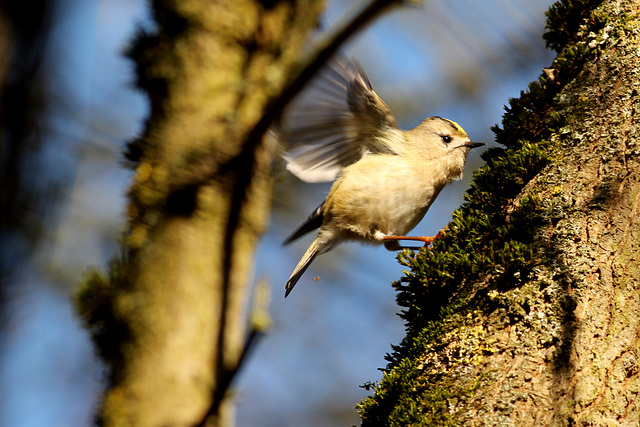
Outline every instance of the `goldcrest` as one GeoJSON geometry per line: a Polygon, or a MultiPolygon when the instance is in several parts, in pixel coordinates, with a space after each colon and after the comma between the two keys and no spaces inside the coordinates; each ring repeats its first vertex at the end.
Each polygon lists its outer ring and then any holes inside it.
{"type": "Polygon", "coordinates": [[[315,182],[336,179],[326,199],[285,242],[286,244],[319,227],[318,234],[299,262],[285,286],[285,298],[289,294],[309,265],[318,255],[328,251],[345,241],[355,241],[373,244],[384,244],[388,250],[400,250],[399,240],[414,240],[430,244],[436,237],[407,235],[422,219],[444,186],[453,180],[461,178],[467,155],[474,148],[485,144],[471,141],[466,133],[456,122],[440,117],[429,117],[409,131],[400,130],[389,108],[374,91],[367,76],[357,62],[334,60],[313,86],[312,104],[297,107],[291,117],[291,125],[280,132],[280,137],[293,148],[284,156],[287,163],[287,169],[304,181],[315,182]]]}

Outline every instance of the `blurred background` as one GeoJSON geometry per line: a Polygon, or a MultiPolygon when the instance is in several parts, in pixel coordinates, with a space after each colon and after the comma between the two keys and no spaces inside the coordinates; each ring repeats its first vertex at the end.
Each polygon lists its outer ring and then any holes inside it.
{"type": "MultiPolygon", "coordinates": [[[[82,274],[90,265],[103,267],[117,251],[117,241],[124,226],[124,195],[132,173],[121,166],[123,143],[140,133],[147,111],[146,99],[132,88],[133,65],[121,55],[136,27],[150,19],[143,0],[31,0],[27,2],[4,1],[0,3],[0,69],[7,69],[0,109],[1,132],[0,165],[0,427],[88,426],[101,389],[102,367],[93,355],[88,337],[73,314],[69,296],[82,274]]],[[[385,355],[404,335],[391,283],[403,275],[394,253],[378,248],[346,244],[317,259],[285,302],[283,298],[283,285],[313,236],[282,248],[281,243],[325,197],[330,184],[303,184],[282,170],[277,179],[271,223],[257,253],[254,279],[271,282],[273,327],[260,342],[235,384],[238,426],[330,426],[360,424],[354,406],[369,393],[359,386],[380,379],[385,355]]],[[[499,122],[508,97],[515,97],[553,61],[541,38],[550,0],[425,0],[426,7],[397,9],[371,25],[343,50],[359,59],[379,95],[387,102],[403,128],[412,128],[426,116],[439,115],[457,121],[475,141],[493,142],[489,127],[499,122]]],[[[482,165],[478,152],[471,153],[463,180],[446,187],[414,233],[432,235],[447,224],[454,209],[459,206],[473,171],[482,165]]],[[[354,1],[330,0],[322,22],[326,29],[353,11],[354,1]]]]}

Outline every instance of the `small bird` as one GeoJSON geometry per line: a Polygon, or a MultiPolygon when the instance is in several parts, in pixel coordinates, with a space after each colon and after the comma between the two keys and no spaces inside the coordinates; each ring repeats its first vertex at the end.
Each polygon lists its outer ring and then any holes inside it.
{"type": "Polygon", "coordinates": [[[420,222],[444,186],[453,180],[461,178],[467,155],[472,149],[486,144],[471,141],[466,133],[456,122],[440,117],[429,117],[409,131],[400,130],[389,108],[374,91],[366,74],[356,61],[334,60],[311,90],[317,92],[309,105],[296,108],[289,127],[280,132],[280,138],[287,141],[294,148],[284,156],[289,170],[304,181],[315,182],[336,179],[326,199],[283,244],[288,244],[305,234],[319,228],[318,234],[297,265],[285,286],[286,298],[314,258],[345,241],[355,241],[372,244],[382,244],[389,250],[401,249],[400,240],[424,241],[425,247],[440,236],[406,236],[420,222]]]}

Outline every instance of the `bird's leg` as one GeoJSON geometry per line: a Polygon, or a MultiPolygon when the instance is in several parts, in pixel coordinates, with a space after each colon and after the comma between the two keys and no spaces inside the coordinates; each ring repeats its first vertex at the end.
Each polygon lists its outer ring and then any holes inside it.
{"type": "Polygon", "coordinates": [[[421,247],[402,246],[397,242],[404,240],[417,241],[424,242],[424,247],[428,247],[432,242],[438,239],[443,237],[445,233],[442,228],[435,236],[393,236],[387,235],[381,236],[381,240],[385,241],[385,246],[389,251],[398,250],[406,248],[411,249],[420,249],[421,247]]]}

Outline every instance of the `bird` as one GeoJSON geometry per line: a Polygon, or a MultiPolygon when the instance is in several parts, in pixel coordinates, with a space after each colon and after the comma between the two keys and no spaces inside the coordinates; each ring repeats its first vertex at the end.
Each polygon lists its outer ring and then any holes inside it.
{"type": "Polygon", "coordinates": [[[334,59],[312,87],[305,104],[295,106],[288,124],[278,130],[278,137],[289,144],[291,150],[283,154],[288,170],[305,182],[335,181],[326,198],[311,214],[304,223],[285,240],[287,244],[318,228],[317,235],[294,269],[285,286],[285,299],[314,259],[346,241],[383,245],[389,250],[401,250],[400,241],[406,240],[423,242],[427,246],[442,235],[442,231],[435,236],[411,236],[407,235],[422,219],[442,189],[450,182],[461,178],[467,156],[471,150],[486,144],[472,141],[460,125],[451,120],[437,116],[428,117],[411,130],[401,130],[389,107],[376,93],[361,65],[354,59],[334,59]]]}

